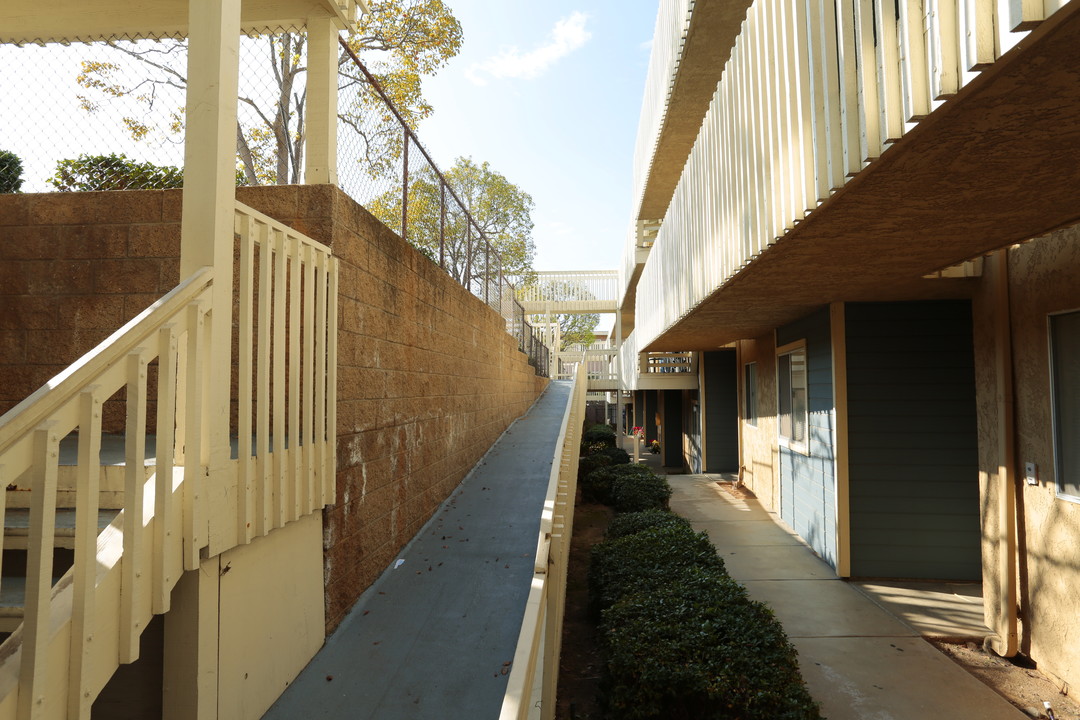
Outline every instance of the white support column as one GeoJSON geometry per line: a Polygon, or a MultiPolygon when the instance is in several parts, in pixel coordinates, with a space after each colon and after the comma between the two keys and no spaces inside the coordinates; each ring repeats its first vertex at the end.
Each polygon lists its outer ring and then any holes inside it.
{"type": "Polygon", "coordinates": [[[338,29],[331,18],[310,18],[308,22],[308,70],[306,108],[305,184],[338,184],[337,167],[337,115],[338,93],[337,73],[338,69],[338,29]]]}
{"type": "Polygon", "coordinates": [[[221,483],[230,460],[229,422],[232,306],[233,231],[235,204],[235,174],[240,16],[241,0],[191,0],[189,7],[189,52],[180,276],[184,278],[202,266],[214,267],[207,362],[209,384],[203,416],[206,426],[202,435],[210,440],[203,447],[199,464],[209,468],[209,485],[191,477],[196,495],[202,495],[197,502],[212,510],[211,552],[225,528],[217,520],[231,516],[233,529],[228,541],[235,540],[235,503],[231,515],[226,510],[225,488],[221,483]]]}
{"type": "Polygon", "coordinates": [[[615,357],[616,365],[616,394],[617,434],[619,441],[619,447],[622,447],[622,443],[625,438],[626,426],[623,416],[624,403],[623,398],[623,375],[621,351],[623,341],[621,311],[617,311],[615,321],[615,343],[616,353],[615,357]]]}

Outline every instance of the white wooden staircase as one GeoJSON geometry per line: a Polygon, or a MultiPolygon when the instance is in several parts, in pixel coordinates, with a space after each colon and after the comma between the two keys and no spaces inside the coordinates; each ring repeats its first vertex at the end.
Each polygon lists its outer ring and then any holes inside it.
{"type": "Polygon", "coordinates": [[[153,615],[169,612],[171,591],[185,570],[197,569],[201,561],[320,510],[334,495],[336,390],[337,264],[326,247],[237,202],[234,231],[239,261],[235,279],[215,277],[212,267],[198,269],[170,292],[0,419],[0,508],[4,520],[3,563],[0,567],[0,632],[12,632],[0,647],[0,718],[89,718],[93,702],[119,665],[138,658],[140,636],[153,615]],[[230,324],[234,352],[227,366],[209,367],[214,283],[230,283],[236,312],[218,312],[230,324]],[[103,404],[123,402],[125,423],[120,439],[103,434],[103,404]],[[209,402],[210,374],[232,375],[229,403],[209,402]],[[212,435],[211,407],[232,407],[233,416],[215,420],[229,426],[232,437],[212,435]],[[123,463],[103,465],[102,438],[122,453],[123,463]],[[152,423],[156,448],[147,454],[147,423],[152,423]],[[72,465],[61,465],[61,456],[71,456],[72,465]]]}

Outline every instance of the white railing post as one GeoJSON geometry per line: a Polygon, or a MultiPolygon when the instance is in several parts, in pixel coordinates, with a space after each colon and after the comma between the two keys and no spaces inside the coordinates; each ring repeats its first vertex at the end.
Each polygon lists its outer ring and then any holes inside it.
{"type": "MultiPolygon", "coordinates": [[[[200,267],[213,266],[216,279],[211,294],[207,360],[209,365],[205,436],[210,441],[203,458],[187,458],[187,466],[206,464],[211,478],[224,478],[230,459],[230,420],[231,374],[224,369],[231,367],[233,244],[235,189],[235,165],[241,0],[218,0],[214,2],[191,2],[189,8],[189,54],[187,79],[186,134],[180,269],[180,277],[187,277],[200,267]]],[[[203,539],[198,544],[210,543],[212,554],[230,546],[235,538],[235,514],[229,517],[223,483],[207,486],[199,500],[213,517],[214,528],[200,528],[203,539]],[[213,502],[206,494],[213,492],[213,502]]],[[[199,427],[188,425],[187,439],[190,443],[199,427]]],[[[198,561],[189,557],[187,567],[192,568],[198,561]]],[[[201,548],[189,544],[188,550],[195,553],[201,548]]],[[[210,522],[204,515],[200,522],[210,522]]],[[[199,392],[188,388],[191,395],[199,392]]]]}

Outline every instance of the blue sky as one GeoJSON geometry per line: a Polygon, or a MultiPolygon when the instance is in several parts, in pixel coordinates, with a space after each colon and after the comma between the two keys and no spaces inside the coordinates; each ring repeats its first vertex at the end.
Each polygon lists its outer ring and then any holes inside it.
{"type": "Polygon", "coordinates": [[[631,170],[635,137],[657,4],[649,0],[595,0],[532,2],[521,0],[447,0],[465,30],[462,51],[437,76],[425,80],[424,92],[435,108],[434,115],[419,126],[418,135],[440,167],[449,167],[459,154],[485,161],[531,195],[536,205],[533,213],[537,270],[615,269],[619,264],[631,213],[631,170]]]}

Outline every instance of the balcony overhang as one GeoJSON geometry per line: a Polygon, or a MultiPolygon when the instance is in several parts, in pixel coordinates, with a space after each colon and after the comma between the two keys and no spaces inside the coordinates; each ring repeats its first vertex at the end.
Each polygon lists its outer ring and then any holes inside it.
{"type": "MultiPolygon", "coordinates": [[[[186,37],[188,33],[188,0],[54,0],[48,3],[37,0],[4,0],[0,5],[0,43],[22,44],[26,43],[92,41],[117,37],[138,38],[186,37]]],[[[271,28],[303,27],[310,18],[334,18],[341,29],[354,27],[358,11],[366,11],[367,0],[243,0],[241,14],[241,27],[246,32],[256,32],[271,28]]]]}
{"type": "Polygon", "coordinates": [[[833,301],[877,301],[970,296],[977,279],[924,279],[924,275],[1080,221],[1080,20],[1080,6],[1074,4],[1059,11],[955,96],[925,119],[787,234],[642,350],[699,350],[716,348],[736,339],[757,337],[833,301]]]}
{"type": "Polygon", "coordinates": [[[672,86],[663,123],[658,136],[637,218],[663,218],[720,79],[752,0],[696,0],[690,20],[683,50],[672,86]]]}
{"type": "Polygon", "coordinates": [[[639,390],[680,390],[684,389],[693,390],[698,389],[699,385],[697,373],[673,373],[669,374],[657,373],[643,373],[638,376],[634,389],[639,390]]]}

